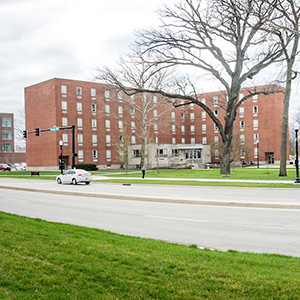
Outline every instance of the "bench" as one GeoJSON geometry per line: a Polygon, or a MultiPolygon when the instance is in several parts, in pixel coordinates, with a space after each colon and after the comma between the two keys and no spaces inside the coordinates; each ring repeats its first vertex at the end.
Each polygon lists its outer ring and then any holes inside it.
{"type": "Polygon", "coordinates": [[[39,171],[31,171],[31,176],[35,176],[33,175],[39,176],[39,174],[40,176],[39,171]]]}

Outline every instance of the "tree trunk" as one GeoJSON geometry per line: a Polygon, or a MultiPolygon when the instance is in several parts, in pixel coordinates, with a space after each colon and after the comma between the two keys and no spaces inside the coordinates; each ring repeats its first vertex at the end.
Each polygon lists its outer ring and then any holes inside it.
{"type": "Polygon", "coordinates": [[[280,165],[280,169],[279,176],[287,176],[286,170],[287,152],[287,145],[288,123],[289,103],[291,91],[292,80],[291,75],[292,77],[292,68],[293,62],[289,61],[288,63],[287,72],[287,76],[286,89],[283,104],[283,114],[282,119],[281,134],[280,165]]]}
{"type": "Polygon", "coordinates": [[[224,175],[230,174],[230,168],[231,150],[231,139],[227,139],[223,144],[223,150],[222,148],[223,153],[222,156],[221,167],[220,174],[226,174],[224,175]]]}

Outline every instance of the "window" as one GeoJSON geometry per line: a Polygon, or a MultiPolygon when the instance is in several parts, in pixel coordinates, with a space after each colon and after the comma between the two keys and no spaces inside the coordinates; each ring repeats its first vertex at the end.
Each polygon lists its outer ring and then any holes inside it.
{"type": "Polygon", "coordinates": [[[242,93],[240,93],[239,96],[239,100],[242,100],[244,98],[244,94],[242,93]]]}
{"type": "Polygon", "coordinates": [[[118,114],[121,115],[123,114],[123,107],[122,106],[118,106],[118,114]]]}
{"type": "Polygon", "coordinates": [[[98,157],[98,151],[96,150],[92,150],[92,153],[93,159],[97,159],[98,157]]]}
{"type": "Polygon", "coordinates": [[[83,143],[83,134],[78,134],[78,143],[83,143]]]}
{"type": "Polygon", "coordinates": [[[176,138],[174,137],[172,137],[172,144],[176,144],[176,138]]]}
{"type": "Polygon", "coordinates": [[[191,103],[190,105],[190,109],[193,110],[194,108],[194,103],[191,103]]]}
{"type": "Polygon", "coordinates": [[[157,110],[155,109],[154,111],[153,109],[154,117],[157,117],[157,110]]]}
{"type": "Polygon", "coordinates": [[[3,143],[2,146],[2,152],[12,152],[12,143],[3,143]]]}
{"type": "Polygon", "coordinates": [[[244,128],[245,126],[245,122],[246,121],[242,120],[240,122],[240,128],[244,128]]]}
{"type": "Polygon", "coordinates": [[[240,143],[243,144],[245,143],[245,136],[246,135],[242,134],[240,136],[240,143]]]}
{"type": "Polygon", "coordinates": [[[158,131],[158,124],[156,122],[154,125],[154,131],[158,131]]]}
{"type": "Polygon", "coordinates": [[[2,120],[2,127],[12,127],[12,118],[8,117],[3,117],[2,120]]]}
{"type": "Polygon", "coordinates": [[[131,127],[133,133],[135,130],[135,121],[131,121],[131,127]]]}
{"type": "Polygon", "coordinates": [[[77,118],[77,125],[78,127],[82,127],[83,125],[83,123],[82,118],[77,118]]]}
{"type": "Polygon", "coordinates": [[[253,120],[253,126],[254,130],[257,130],[258,128],[258,120],[253,120]]]}
{"type": "Polygon", "coordinates": [[[218,110],[214,110],[214,113],[215,117],[218,117],[218,110]]]}
{"type": "Polygon", "coordinates": [[[258,95],[253,95],[253,100],[255,103],[255,100],[258,100],[258,95]]]}
{"type": "Polygon", "coordinates": [[[253,106],[253,114],[257,114],[258,112],[258,106],[254,105],[256,106],[253,106]]]}
{"type": "Polygon", "coordinates": [[[136,137],[134,136],[132,136],[131,139],[132,144],[136,144],[136,137]]]}
{"type": "Polygon", "coordinates": [[[130,98],[131,102],[134,102],[135,100],[135,95],[131,95],[130,98]]]}
{"type": "Polygon", "coordinates": [[[246,154],[246,152],[244,148],[241,148],[240,150],[240,154],[243,158],[246,154]]]}
{"type": "Polygon", "coordinates": [[[181,128],[181,132],[184,133],[185,131],[185,125],[182,125],[181,128]]]}
{"type": "Polygon", "coordinates": [[[133,149],[132,152],[132,157],[136,158],[141,157],[141,153],[140,150],[136,149],[133,149]]]}
{"type": "Polygon", "coordinates": [[[117,95],[119,101],[122,101],[123,97],[122,91],[119,91],[117,95]]]}
{"type": "Polygon", "coordinates": [[[110,129],[110,120],[105,120],[105,125],[106,129],[110,129]]]}
{"type": "Polygon", "coordinates": [[[157,135],[154,139],[155,144],[158,144],[158,138],[157,135]]]}
{"type": "Polygon", "coordinates": [[[218,131],[219,130],[217,125],[214,123],[214,131],[218,131]]]}
{"type": "Polygon", "coordinates": [[[109,90],[105,90],[105,97],[107,100],[110,96],[110,91],[109,90]]]}
{"type": "Polygon", "coordinates": [[[67,86],[65,85],[61,85],[61,94],[62,94],[66,95],[67,93],[67,86]]]}
{"type": "Polygon", "coordinates": [[[107,159],[111,159],[111,150],[106,150],[106,157],[107,159]]]}
{"type": "Polygon", "coordinates": [[[176,129],[176,128],[175,124],[172,124],[172,132],[175,133],[176,129]]]}
{"type": "Polygon", "coordinates": [[[207,144],[207,137],[202,137],[202,144],[205,144],[203,145],[207,144]]]}
{"type": "Polygon", "coordinates": [[[130,113],[133,117],[135,114],[135,109],[136,108],[132,107],[130,109],[130,113]]]}
{"type": "Polygon", "coordinates": [[[195,138],[191,138],[191,144],[195,144],[195,138]]]}
{"type": "Polygon", "coordinates": [[[79,159],[83,159],[83,150],[78,150],[78,157],[79,159]]]}
{"type": "Polygon", "coordinates": [[[213,105],[217,105],[218,103],[218,96],[214,96],[213,99],[213,105]]]}
{"type": "Polygon", "coordinates": [[[92,134],[92,142],[93,144],[97,144],[97,135],[96,134],[92,134]]]}
{"type": "Polygon", "coordinates": [[[82,103],[81,102],[77,102],[77,111],[80,111],[81,113],[82,109],[82,103]]]}
{"type": "Polygon", "coordinates": [[[153,96],[153,103],[156,104],[157,104],[157,96],[153,96]]]}
{"type": "Polygon", "coordinates": [[[214,136],[214,143],[217,144],[219,143],[219,136],[214,136]]]}
{"type": "Polygon", "coordinates": [[[167,149],[156,149],[156,156],[159,157],[167,157],[167,149]]]}
{"type": "Polygon", "coordinates": [[[119,143],[122,143],[120,144],[124,143],[124,138],[121,134],[119,137],[119,143]]]}
{"type": "Polygon", "coordinates": [[[63,101],[61,102],[62,108],[62,110],[67,110],[67,101],[63,101]]]}
{"type": "Polygon", "coordinates": [[[118,125],[119,129],[123,129],[123,121],[119,120],[118,123],[118,125]]]}
{"type": "Polygon", "coordinates": [[[172,119],[174,122],[175,118],[175,112],[173,111],[171,113],[172,119]]]}
{"type": "Polygon", "coordinates": [[[239,110],[239,114],[240,116],[244,116],[244,107],[240,107],[239,110]]]}
{"type": "Polygon", "coordinates": [[[12,131],[10,130],[3,130],[2,133],[2,139],[5,140],[11,140],[12,138],[12,131]]]}
{"type": "Polygon", "coordinates": [[[67,117],[63,117],[62,120],[62,126],[68,126],[68,118],[67,117]]]}
{"type": "Polygon", "coordinates": [[[95,128],[97,127],[97,120],[96,119],[92,119],[92,127],[95,128]]]}
{"type": "Polygon", "coordinates": [[[110,135],[106,135],[106,143],[109,144],[111,143],[111,136],[110,135]]]}
{"type": "Polygon", "coordinates": [[[97,104],[93,103],[91,105],[91,112],[96,112],[96,105],[97,104]]]}
{"type": "Polygon", "coordinates": [[[190,129],[192,134],[193,133],[195,132],[195,125],[191,125],[190,129]]]}
{"type": "Polygon", "coordinates": [[[206,104],[206,99],[204,98],[202,98],[201,101],[203,104],[206,104]]]}
{"type": "Polygon", "coordinates": [[[215,151],[215,159],[219,159],[219,151],[217,148],[215,151]]]}
{"type": "Polygon", "coordinates": [[[256,148],[258,147],[254,148],[254,156],[257,156],[258,154],[258,148],[256,148]]]}
{"type": "Polygon", "coordinates": [[[110,105],[109,104],[105,104],[105,113],[108,114],[110,113],[110,105]]]}
{"type": "Polygon", "coordinates": [[[96,88],[91,88],[91,97],[96,97],[96,88]]]}
{"type": "Polygon", "coordinates": [[[185,138],[182,138],[181,141],[182,144],[185,144],[185,138]]]}
{"type": "Polygon", "coordinates": [[[259,140],[259,134],[258,133],[254,133],[254,143],[257,143],[259,140]]]}
{"type": "Polygon", "coordinates": [[[125,150],[121,149],[119,151],[119,156],[122,161],[124,158],[124,151],[125,150]]]}
{"type": "Polygon", "coordinates": [[[191,121],[194,120],[195,116],[194,112],[193,112],[191,113],[190,114],[190,119],[191,121]]]}
{"type": "Polygon", "coordinates": [[[206,124],[202,124],[202,133],[206,133],[206,124]]]}
{"type": "Polygon", "coordinates": [[[181,114],[181,120],[184,121],[185,120],[185,116],[183,112],[181,114]]]}
{"type": "Polygon", "coordinates": [[[63,133],[62,135],[62,139],[63,143],[68,143],[68,133],[63,133]]]}
{"type": "Polygon", "coordinates": [[[76,92],[77,96],[81,96],[82,94],[82,87],[76,87],[76,92]]]}
{"type": "Polygon", "coordinates": [[[180,150],[176,149],[172,149],[172,157],[179,157],[180,155],[180,150]]]}
{"type": "Polygon", "coordinates": [[[202,116],[202,120],[206,120],[206,112],[204,111],[203,110],[201,114],[202,116]]]}

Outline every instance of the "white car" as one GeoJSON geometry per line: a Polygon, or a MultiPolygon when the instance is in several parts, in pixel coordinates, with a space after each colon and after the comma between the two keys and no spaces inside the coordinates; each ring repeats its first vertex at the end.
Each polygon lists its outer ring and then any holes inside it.
{"type": "Polygon", "coordinates": [[[85,183],[87,186],[92,180],[92,174],[84,170],[80,169],[71,169],[73,170],[68,170],[66,171],[62,174],[56,177],[56,180],[58,184],[67,183],[76,185],[78,183],[85,183]]]}
{"type": "Polygon", "coordinates": [[[15,170],[17,171],[21,171],[26,170],[26,163],[16,163],[15,166],[15,170]]]}

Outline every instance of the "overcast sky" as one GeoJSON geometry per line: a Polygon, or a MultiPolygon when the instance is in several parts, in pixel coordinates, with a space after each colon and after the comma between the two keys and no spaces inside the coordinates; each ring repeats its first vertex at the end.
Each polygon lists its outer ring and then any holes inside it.
{"type": "MultiPolygon", "coordinates": [[[[47,0],[0,0],[0,38],[1,42],[0,53],[0,112],[16,113],[15,119],[24,106],[24,87],[32,85],[55,77],[80,80],[93,80],[93,72],[96,66],[111,65],[116,62],[121,54],[127,52],[134,39],[134,30],[145,29],[157,26],[160,20],[156,10],[164,4],[171,5],[176,0],[47,0]]],[[[292,108],[296,106],[300,93],[294,93],[292,104],[292,108]]]]}
{"type": "Polygon", "coordinates": [[[159,25],[157,10],[164,3],[169,4],[174,2],[174,0],[90,0],[0,0],[0,38],[1,42],[0,53],[0,112],[17,113],[24,107],[24,87],[44,81],[54,77],[81,80],[93,80],[93,70],[98,66],[114,64],[122,53],[128,52],[128,48],[134,39],[134,31],[140,29],[159,25]]]}

